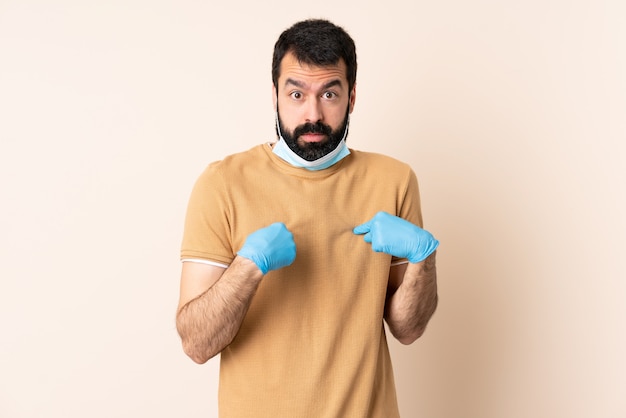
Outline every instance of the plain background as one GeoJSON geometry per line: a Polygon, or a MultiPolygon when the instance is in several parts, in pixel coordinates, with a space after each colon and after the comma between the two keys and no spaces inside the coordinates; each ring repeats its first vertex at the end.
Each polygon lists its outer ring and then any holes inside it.
{"type": "Polygon", "coordinates": [[[270,69],[272,47],[280,32],[303,17],[326,17],[345,27],[357,42],[359,61],[357,99],[348,142],[352,148],[387,153],[412,164],[420,180],[426,226],[442,241],[438,258],[441,303],[425,335],[412,346],[391,345],[403,417],[456,418],[623,418],[626,414],[625,269],[626,7],[621,0],[439,1],[322,1],[309,4],[286,1],[219,2],[184,0],[71,1],[0,0],[0,418],[216,417],[218,359],[198,367],[183,355],[174,325],[180,267],[178,257],[185,207],[193,182],[208,163],[274,138],[270,69]]]}

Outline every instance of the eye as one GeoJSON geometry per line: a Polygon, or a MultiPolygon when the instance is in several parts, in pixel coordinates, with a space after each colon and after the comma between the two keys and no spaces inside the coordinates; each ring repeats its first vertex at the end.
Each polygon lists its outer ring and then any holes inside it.
{"type": "Polygon", "coordinates": [[[337,97],[337,95],[336,93],[331,91],[326,91],[328,92],[324,92],[322,96],[324,99],[331,100],[337,97]]]}
{"type": "Polygon", "coordinates": [[[296,100],[298,100],[302,99],[303,96],[301,92],[298,91],[294,91],[290,93],[290,97],[296,100]]]}

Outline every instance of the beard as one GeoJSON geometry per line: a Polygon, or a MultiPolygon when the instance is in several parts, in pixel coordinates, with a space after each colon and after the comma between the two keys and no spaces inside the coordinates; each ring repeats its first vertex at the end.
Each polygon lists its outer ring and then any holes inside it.
{"type": "Polygon", "coordinates": [[[307,161],[314,161],[325,156],[335,150],[345,136],[347,137],[347,132],[349,117],[349,109],[347,109],[344,119],[341,125],[338,129],[333,131],[330,126],[321,122],[311,123],[306,123],[298,126],[291,132],[285,128],[280,119],[280,114],[278,114],[277,123],[276,127],[278,136],[283,138],[290,149],[299,156],[307,161]],[[309,142],[297,143],[300,136],[308,133],[321,134],[326,135],[326,139],[320,142],[309,142]]]}

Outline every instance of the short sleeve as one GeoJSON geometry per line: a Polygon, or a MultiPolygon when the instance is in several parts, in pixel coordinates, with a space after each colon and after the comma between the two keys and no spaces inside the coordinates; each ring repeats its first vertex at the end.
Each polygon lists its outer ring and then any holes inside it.
{"type": "Polygon", "coordinates": [[[423,223],[419,187],[417,178],[413,170],[409,170],[408,177],[406,184],[406,188],[401,202],[398,216],[418,226],[423,227],[423,223]]]}
{"type": "Polygon", "coordinates": [[[230,264],[234,258],[234,251],[232,247],[229,220],[231,211],[228,193],[225,182],[219,168],[219,162],[209,165],[196,182],[192,190],[187,209],[184,226],[183,238],[181,248],[181,259],[202,259],[225,264],[230,264]]]}
{"type": "MultiPolygon", "coordinates": [[[[417,178],[413,170],[409,169],[405,184],[404,192],[400,194],[399,209],[396,215],[418,226],[423,227],[419,188],[417,178]]],[[[392,259],[392,265],[407,262],[406,258],[399,258],[394,256],[392,259]]]]}

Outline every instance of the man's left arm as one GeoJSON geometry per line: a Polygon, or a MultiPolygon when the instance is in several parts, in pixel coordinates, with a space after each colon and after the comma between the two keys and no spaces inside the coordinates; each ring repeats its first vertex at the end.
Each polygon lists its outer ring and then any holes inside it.
{"type": "Polygon", "coordinates": [[[435,253],[439,243],[429,232],[406,220],[385,212],[378,212],[371,220],[354,228],[353,232],[358,235],[363,235],[365,242],[371,244],[373,251],[380,252],[408,260],[408,264],[393,266],[390,271],[390,275],[385,310],[385,318],[393,335],[404,344],[410,344],[421,336],[437,305],[437,295],[435,253]]]}
{"type": "Polygon", "coordinates": [[[391,266],[384,317],[391,332],[397,340],[404,344],[411,344],[423,334],[429,321],[436,309],[438,302],[436,268],[436,252],[432,252],[424,261],[416,263],[407,263],[391,266]]]}

